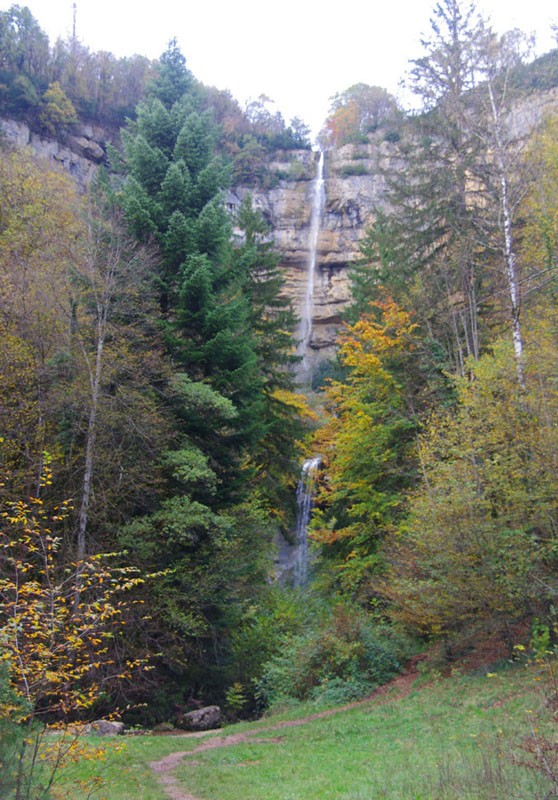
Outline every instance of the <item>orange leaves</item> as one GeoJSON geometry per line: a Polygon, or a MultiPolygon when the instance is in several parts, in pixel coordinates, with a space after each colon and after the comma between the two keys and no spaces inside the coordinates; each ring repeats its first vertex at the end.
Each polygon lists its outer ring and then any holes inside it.
{"type": "Polygon", "coordinates": [[[328,139],[333,145],[339,146],[348,142],[354,141],[358,136],[360,132],[360,115],[358,106],[356,102],[352,100],[345,105],[338,108],[330,115],[326,121],[326,127],[328,139]]]}

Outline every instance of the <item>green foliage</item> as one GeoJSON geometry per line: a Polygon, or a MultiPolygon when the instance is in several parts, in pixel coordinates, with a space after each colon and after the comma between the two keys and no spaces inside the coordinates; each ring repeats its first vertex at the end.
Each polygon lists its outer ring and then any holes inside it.
{"type": "Polygon", "coordinates": [[[312,390],[318,392],[324,391],[327,387],[330,381],[336,381],[341,382],[346,375],[345,370],[337,358],[325,361],[321,361],[314,372],[312,378],[312,390]]]}
{"type": "MultiPolygon", "coordinates": [[[[116,554],[97,555],[73,562],[64,561],[61,534],[71,506],[67,501],[52,505],[44,502],[38,495],[24,500],[3,497],[0,509],[0,643],[2,647],[0,666],[0,782],[3,798],[22,799],[49,798],[56,774],[62,765],[76,756],[76,741],[67,728],[69,722],[85,719],[110,697],[118,683],[128,680],[138,667],[146,667],[143,659],[118,658],[116,651],[122,644],[127,618],[127,604],[123,597],[126,592],[145,582],[133,568],[113,566],[116,554]],[[59,730],[55,736],[46,736],[46,724],[57,722],[59,730]]],[[[45,465],[39,489],[43,490],[52,484],[52,474],[45,465]]]]}
{"type": "Polygon", "coordinates": [[[513,86],[529,92],[553,89],[558,85],[558,50],[554,49],[549,52],[542,55],[535,59],[530,64],[518,64],[511,74],[511,82],[513,86]]]}
{"type": "Polygon", "coordinates": [[[238,713],[245,717],[250,717],[262,711],[266,701],[257,688],[270,660],[278,656],[293,635],[300,635],[308,624],[320,616],[321,611],[319,605],[276,584],[268,587],[260,593],[257,603],[253,603],[246,607],[239,623],[231,632],[228,677],[233,692],[241,692],[243,699],[242,709],[238,709],[238,713]]]}
{"type": "Polygon", "coordinates": [[[340,167],[337,173],[343,178],[354,176],[361,176],[369,174],[367,168],[364,164],[360,163],[353,163],[349,164],[345,164],[340,167]]]}
{"type": "Polygon", "coordinates": [[[287,128],[282,116],[278,111],[273,111],[272,107],[275,103],[266,95],[261,95],[254,100],[250,100],[247,104],[245,112],[247,118],[251,124],[252,133],[266,150],[281,149],[310,149],[311,145],[308,138],[309,130],[300,119],[294,118],[287,128]]]}
{"type": "MultiPolygon", "coordinates": [[[[301,432],[300,407],[289,395],[293,383],[288,371],[291,362],[293,315],[288,303],[281,295],[282,279],[277,268],[277,259],[266,240],[263,219],[245,202],[236,221],[245,236],[234,248],[231,221],[223,206],[223,192],[229,181],[229,168],[217,149],[219,135],[211,109],[204,107],[205,93],[194,83],[174,43],[161,60],[160,73],[123,136],[126,176],[120,199],[132,229],[140,241],[154,240],[160,253],[156,266],[164,338],[174,373],[166,382],[165,403],[173,427],[173,440],[160,461],[165,482],[156,505],[121,531],[122,546],[133,548],[139,566],[155,563],[168,572],[148,597],[155,618],[137,626],[161,651],[156,714],[163,714],[174,700],[193,696],[223,699],[224,683],[235,684],[231,661],[234,650],[230,632],[242,621],[249,598],[259,594],[268,573],[271,538],[283,511],[278,506],[288,488],[292,462],[296,461],[294,439],[301,432]]],[[[251,687],[242,683],[248,705],[253,709],[251,687]]]]}
{"type": "Polygon", "coordinates": [[[49,85],[42,98],[42,107],[39,118],[42,126],[49,136],[60,135],[68,129],[73,123],[77,122],[77,117],[75,109],[72,103],[58,82],[55,82],[49,85]]]}
{"type": "Polygon", "coordinates": [[[279,266],[279,258],[268,238],[268,227],[261,213],[253,209],[251,196],[247,195],[237,212],[236,223],[244,239],[235,249],[233,255],[233,268],[237,273],[247,299],[248,321],[254,335],[254,346],[258,371],[262,379],[263,402],[262,407],[263,431],[259,440],[251,452],[251,459],[268,492],[272,503],[285,506],[285,493],[292,490],[289,478],[298,459],[297,442],[304,436],[301,407],[293,401],[294,383],[292,368],[295,361],[293,332],[296,320],[290,301],[284,294],[284,278],[279,266]]]}
{"type": "Polygon", "coordinates": [[[232,495],[237,484],[242,448],[260,436],[261,383],[258,376],[253,337],[249,328],[247,301],[243,294],[240,276],[231,268],[230,223],[223,210],[220,194],[228,179],[226,166],[215,151],[217,133],[210,112],[199,109],[199,97],[176,45],[172,44],[162,61],[161,74],[152,87],[150,95],[138,109],[137,121],[124,133],[127,179],[122,198],[125,211],[135,234],[142,239],[155,235],[162,254],[158,278],[161,289],[161,308],[167,319],[165,330],[167,346],[179,369],[188,373],[195,381],[204,381],[225,398],[234,398],[235,418],[229,417],[229,430],[220,437],[210,433],[202,419],[188,420],[180,414],[184,432],[200,444],[201,436],[208,434],[205,445],[219,474],[219,485],[232,495]]]}
{"type": "Polygon", "coordinates": [[[260,694],[267,704],[272,705],[291,700],[313,700],[323,703],[333,703],[344,702],[364,696],[377,686],[388,681],[399,669],[397,648],[392,641],[369,623],[365,616],[355,610],[340,605],[334,609],[331,618],[321,625],[306,632],[291,637],[284,641],[280,651],[266,663],[259,686],[260,694]]]}
{"type": "Polygon", "coordinates": [[[238,153],[235,155],[233,172],[233,176],[235,184],[251,186],[259,186],[263,184],[267,176],[266,150],[263,144],[259,142],[255,136],[251,135],[247,135],[244,139],[238,153]]]}
{"type": "Polygon", "coordinates": [[[8,664],[4,661],[0,661],[0,796],[7,798],[14,796],[18,778],[18,764],[23,742],[28,733],[21,723],[29,716],[30,707],[21,696],[17,694],[11,682],[8,664]]]}
{"type": "Polygon", "coordinates": [[[148,88],[150,94],[159,99],[168,110],[191,89],[193,84],[193,77],[186,67],[186,60],[179,48],[176,39],[172,39],[160,58],[156,75],[148,88]]]}
{"type": "Polygon", "coordinates": [[[57,135],[72,119],[71,108],[75,109],[83,117],[110,125],[120,125],[133,111],[153,70],[153,64],[146,58],[138,55],[118,59],[109,52],[92,53],[81,42],[59,39],[51,49],[48,39],[27,7],[13,5],[6,11],[0,12],[0,95],[4,109],[15,116],[26,120],[30,125],[51,135],[57,135]],[[52,96],[41,97],[49,84],[61,88],[52,96]]]}
{"type": "Polygon", "coordinates": [[[557,139],[558,121],[557,117],[550,117],[541,128],[532,143],[528,156],[528,160],[537,177],[523,203],[523,212],[526,218],[521,244],[521,256],[526,265],[530,286],[534,288],[548,286],[553,294],[556,290],[556,252],[558,248],[558,151],[556,143],[557,139]]]}
{"type": "Polygon", "coordinates": [[[44,79],[47,73],[49,52],[48,39],[46,35],[40,28],[28,8],[16,5],[12,5],[7,11],[0,12],[0,68],[14,72],[18,71],[33,79],[44,79]]]}
{"type": "Polygon", "coordinates": [[[543,620],[552,612],[556,589],[556,554],[555,417],[557,412],[552,363],[555,334],[553,328],[538,324],[533,334],[536,348],[531,349],[525,392],[517,393],[513,358],[508,346],[499,342],[492,355],[483,356],[476,364],[469,364],[472,378],[457,380],[457,404],[454,411],[435,413],[421,442],[420,454],[423,482],[412,498],[410,516],[391,548],[391,570],[383,589],[394,604],[393,615],[420,630],[456,637],[482,626],[500,630],[509,643],[509,624],[535,612],[543,620]]]}
{"type": "Polygon", "coordinates": [[[370,577],[382,570],[379,544],[403,515],[404,491],[412,479],[414,470],[413,437],[416,423],[406,404],[403,378],[413,346],[414,326],[408,314],[389,301],[370,308],[370,312],[346,331],[341,341],[340,359],[346,370],[346,378],[331,383],[326,389],[329,406],[325,423],[315,434],[316,450],[322,454],[324,466],[311,527],[311,538],[323,545],[323,553],[332,562],[336,578],[347,591],[365,596],[370,590],[370,577]]]}
{"type": "Polygon", "coordinates": [[[0,90],[5,96],[6,106],[15,113],[18,113],[25,118],[33,118],[40,106],[40,99],[38,90],[31,80],[25,74],[18,74],[9,84],[7,88],[1,87],[0,90]]]}
{"type": "Polygon", "coordinates": [[[226,692],[225,701],[225,707],[228,715],[234,719],[240,715],[247,705],[247,698],[244,690],[242,686],[239,682],[235,682],[226,692]]]}
{"type": "MultiPolygon", "coordinates": [[[[235,634],[249,617],[269,571],[270,540],[274,532],[265,509],[254,500],[231,508],[228,513],[211,510],[215,504],[209,491],[204,502],[175,494],[164,501],[157,512],[131,524],[120,533],[120,545],[129,547],[135,564],[163,569],[165,573],[141,600],[148,605],[150,614],[136,622],[134,647],[139,647],[144,639],[151,641],[160,652],[156,672],[148,686],[137,684],[134,694],[139,701],[147,695],[152,699],[147,709],[134,712],[132,719],[146,723],[173,718],[177,703],[185,705],[193,697],[223,702],[226,686],[239,681],[249,701],[251,696],[250,677],[241,665],[250,655],[235,648],[235,634]]],[[[203,491],[196,485],[198,496],[203,497],[203,491]]]]}

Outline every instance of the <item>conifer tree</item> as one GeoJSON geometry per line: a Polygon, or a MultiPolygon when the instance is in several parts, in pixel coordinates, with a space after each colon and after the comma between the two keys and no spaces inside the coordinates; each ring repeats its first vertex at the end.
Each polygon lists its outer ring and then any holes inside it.
{"type": "Polygon", "coordinates": [[[448,366],[462,372],[467,356],[478,357],[481,348],[480,299],[485,275],[480,269],[475,222],[475,184],[472,180],[479,151],[479,143],[474,131],[469,99],[480,78],[484,26],[473,5],[459,0],[443,0],[435,6],[429,37],[423,40],[425,55],[411,63],[410,86],[422,103],[422,111],[409,121],[397,149],[402,169],[387,175],[389,212],[380,213],[364,244],[365,254],[380,265],[380,276],[399,302],[418,311],[417,319],[446,352],[448,366]]]}
{"type": "Polygon", "coordinates": [[[158,279],[167,346],[178,367],[196,381],[206,381],[217,391],[232,400],[237,411],[234,424],[220,446],[213,450],[213,466],[224,476],[229,471],[226,483],[230,490],[235,484],[230,468],[239,463],[242,449],[261,435],[261,382],[246,298],[242,284],[231,262],[231,226],[222,204],[222,192],[228,184],[228,169],[216,150],[217,133],[210,111],[201,111],[195,83],[175,43],[171,43],[161,60],[161,67],[145,101],[139,105],[137,119],[124,134],[127,180],[123,194],[123,202],[129,222],[138,237],[157,241],[161,254],[158,279]]]}
{"type": "Polygon", "coordinates": [[[214,691],[216,676],[221,675],[228,630],[239,621],[247,594],[256,592],[265,579],[271,531],[270,509],[274,480],[284,486],[285,476],[270,478],[270,462],[261,455],[273,440],[278,450],[280,435],[288,457],[292,452],[291,434],[292,406],[273,397],[276,388],[290,388],[286,370],[289,360],[291,313],[279,297],[280,284],[275,261],[265,243],[258,241],[262,221],[244,209],[239,224],[245,227],[244,243],[233,248],[232,223],[223,206],[223,194],[228,184],[229,168],[217,151],[218,131],[176,46],[172,42],[146,98],[139,106],[136,120],[123,132],[125,180],[121,196],[128,222],[139,240],[155,242],[159,255],[156,271],[162,328],[173,371],[162,392],[172,423],[173,437],[161,464],[165,482],[157,507],[121,531],[120,542],[133,550],[138,566],[159,565],[167,571],[148,599],[157,619],[140,623],[143,635],[165,651],[159,668],[178,693],[214,691]]]}
{"type": "Polygon", "coordinates": [[[284,495],[293,493],[292,483],[284,478],[291,473],[294,463],[299,461],[297,448],[304,431],[301,417],[312,418],[301,397],[295,395],[293,364],[296,360],[294,353],[294,333],[296,318],[289,299],[282,293],[284,279],[279,269],[279,258],[269,238],[268,225],[260,212],[253,208],[251,195],[247,195],[236,214],[235,222],[242,235],[242,243],[235,247],[233,263],[248,301],[250,327],[253,331],[258,368],[263,384],[263,434],[250,456],[255,465],[257,482],[264,485],[269,498],[277,506],[288,507],[290,499],[284,495]]]}

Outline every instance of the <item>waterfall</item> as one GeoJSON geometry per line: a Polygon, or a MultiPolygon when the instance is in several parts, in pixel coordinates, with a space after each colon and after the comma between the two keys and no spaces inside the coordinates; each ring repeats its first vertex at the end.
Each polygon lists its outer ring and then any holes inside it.
{"type": "Polygon", "coordinates": [[[306,288],[304,303],[301,310],[301,318],[298,332],[299,343],[297,353],[302,359],[297,368],[298,379],[303,383],[309,383],[310,375],[310,365],[308,361],[308,353],[312,331],[314,285],[317,257],[318,240],[325,199],[324,162],[324,151],[320,151],[316,177],[314,181],[310,223],[309,252],[307,265],[306,288]]]}
{"type": "Polygon", "coordinates": [[[301,475],[297,489],[297,501],[296,546],[296,553],[293,566],[293,582],[295,586],[301,587],[306,585],[308,577],[309,556],[308,529],[316,484],[317,473],[322,459],[318,456],[307,460],[303,463],[301,475]]]}

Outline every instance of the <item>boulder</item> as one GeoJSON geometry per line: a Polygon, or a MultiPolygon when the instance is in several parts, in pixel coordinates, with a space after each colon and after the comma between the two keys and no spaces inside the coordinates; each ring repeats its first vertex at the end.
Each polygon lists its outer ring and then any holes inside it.
{"type": "Polygon", "coordinates": [[[90,728],[92,733],[102,736],[114,736],[123,734],[125,726],[124,723],[120,722],[105,720],[98,720],[93,722],[92,721],[90,728]]]}
{"type": "Polygon", "coordinates": [[[69,145],[73,152],[86,159],[96,163],[100,163],[104,161],[106,157],[106,153],[100,144],[92,139],[81,136],[74,136],[69,138],[69,145]]]}
{"type": "Polygon", "coordinates": [[[187,730],[196,731],[203,731],[215,728],[220,725],[222,717],[222,713],[219,706],[214,705],[201,708],[181,715],[177,722],[178,726],[187,730]]]}

